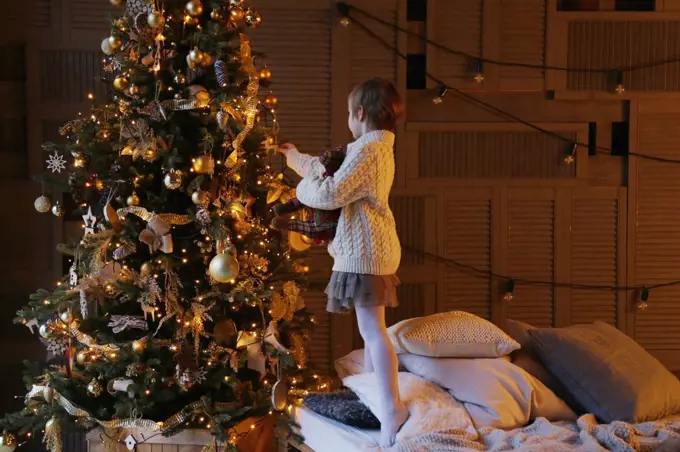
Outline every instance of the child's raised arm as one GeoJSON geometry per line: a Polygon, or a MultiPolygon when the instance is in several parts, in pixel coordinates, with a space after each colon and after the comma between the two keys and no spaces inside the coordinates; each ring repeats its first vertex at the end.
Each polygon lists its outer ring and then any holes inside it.
{"type": "Polygon", "coordinates": [[[364,197],[373,192],[378,182],[378,158],[380,150],[375,148],[375,144],[369,144],[365,148],[346,159],[333,177],[323,178],[319,176],[305,177],[299,184],[296,191],[297,198],[304,204],[310,207],[325,210],[334,210],[345,206],[364,197]]]}
{"type": "Polygon", "coordinates": [[[287,165],[303,178],[308,177],[322,177],[322,176],[326,170],[319,158],[305,154],[299,152],[293,144],[289,143],[285,143],[280,146],[278,150],[281,153],[286,157],[287,165]]]}

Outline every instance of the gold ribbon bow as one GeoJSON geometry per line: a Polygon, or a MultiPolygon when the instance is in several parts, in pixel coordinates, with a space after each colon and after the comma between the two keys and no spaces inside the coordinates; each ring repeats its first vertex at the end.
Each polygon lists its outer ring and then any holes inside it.
{"type": "Polygon", "coordinates": [[[168,254],[173,252],[173,243],[171,233],[170,235],[171,228],[170,224],[159,217],[155,216],[148,221],[146,229],[141,232],[139,236],[140,241],[148,245],[152,254],[158,250],[168,254]]]}

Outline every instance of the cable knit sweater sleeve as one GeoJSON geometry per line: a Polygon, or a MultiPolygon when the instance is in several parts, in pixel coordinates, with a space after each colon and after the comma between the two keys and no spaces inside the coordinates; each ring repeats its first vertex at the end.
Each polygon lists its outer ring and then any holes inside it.
{"type": "Polygon", "coordinates": [[[333,177],[324,178],[317,176],[304,178],[297,187],[297,198],[304,204],[313,208],[328,210],[333,210],[341,208],[366,196],[375,191],[378,180],[377,168],[379,151],[373,144],[369,144],[351,156],[348,156],[333,177]]]}
{"type": "Polygon", "coordinates": [[[321,163],[318,157],[316,157],[301,153],[296,149],[292,149],[288,151],[287,157],[287,165],[303,178],[308,177],[321,177],[325,171],[325,167],[321,163]]]}

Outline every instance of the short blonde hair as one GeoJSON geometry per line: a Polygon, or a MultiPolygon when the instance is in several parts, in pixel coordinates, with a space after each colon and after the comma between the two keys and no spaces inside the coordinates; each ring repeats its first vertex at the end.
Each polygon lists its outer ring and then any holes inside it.
{"type": "Polygon", "coordinates": [[[349,102],[353,115],[359,107],[362,107],[366,114],[367,121],[373,128],[383,130],[393,130],[403,113],[403,104],[400,96],[395,87],[390,81],[380,78],[372,78],[356,86],[351,92],[349,96],[349,102]]]}

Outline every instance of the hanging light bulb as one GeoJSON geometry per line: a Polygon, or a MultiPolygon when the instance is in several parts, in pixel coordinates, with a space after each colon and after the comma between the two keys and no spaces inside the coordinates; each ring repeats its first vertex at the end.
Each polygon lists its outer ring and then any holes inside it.
{"type": "Polygon", "coordinates": [[[475,74],[474,79],[476,83],[480,84],[484,82],[483,67],[483,62],[481,59],[477,59],[475,63],[475,74]]]}
{"type": "Polygon", "coordinates": [[[625,91],[625,88],[623,82],[623,72],[621,71],[617,71],[616,76],[616,86],[615,90],[618,95],[622,95],[625,91]]]}
{"type": "Polygon", "coordinates": [[[574,163],[577,149],[579,144],[575,143],[574,143],[572,147],[570,152],[565,156],[564,161],[567,165],[574,163]]]}
{"type": "Polygon", "coordinates": [[[648,305],[647,300],[648,302],[649,294],[649,289],[645,287],[640,289],[639,296],[639,300],[636,305],[637,309],[639,310],[643,310],[647,309],[648,305]]]}
{"type": "Polygon", "coordinates": [[[432,100],[435,105],[438,105],[444,102],[444,96],[448,93],[448,89],[446,86],[442,86],[439,91],[437,95],[432,100]]]}
{"type": "Polygon", "coordinates": [[[502,299],[506,302],[510,302],[513,300],[514,296],[515,281],[511,279],[507,281],[505,289],[505,293],[502,299]]]}
{"type": "Polygon", "coordinates": [[[336,2],[336,7],[338,11],[340,18],[339,23],[344,27],[348,27],[351,23],[349,15],[350,10],[349,5],[345,2],[336,2]]]}

